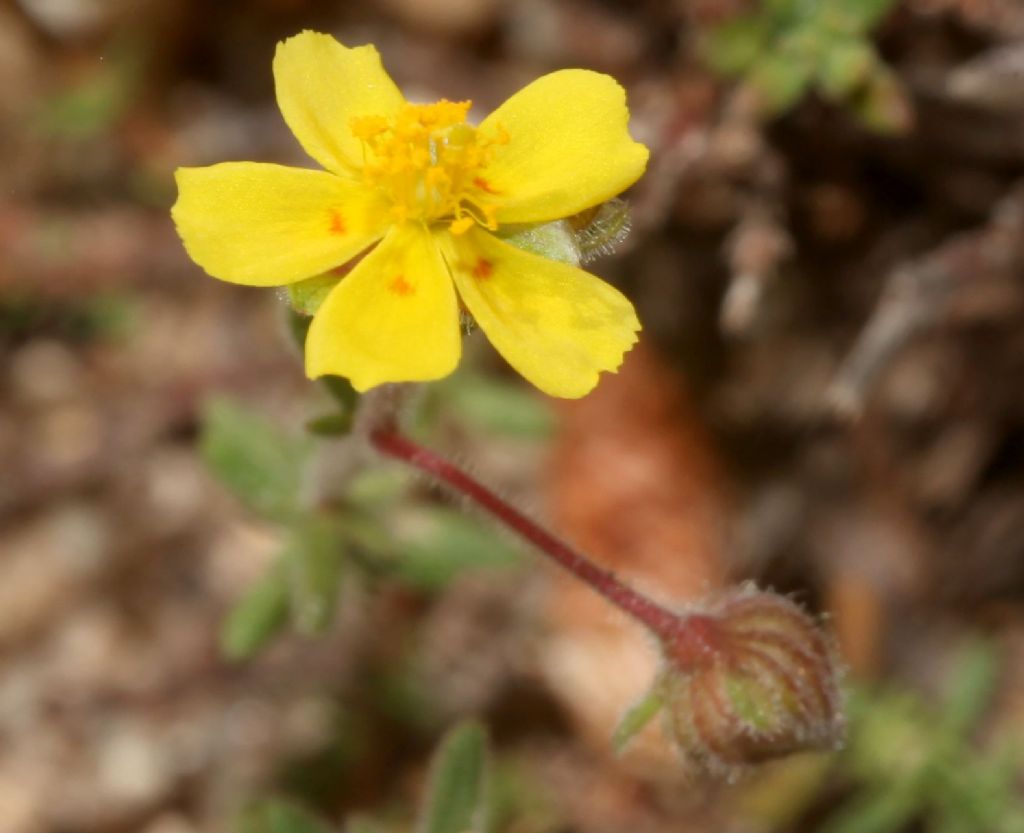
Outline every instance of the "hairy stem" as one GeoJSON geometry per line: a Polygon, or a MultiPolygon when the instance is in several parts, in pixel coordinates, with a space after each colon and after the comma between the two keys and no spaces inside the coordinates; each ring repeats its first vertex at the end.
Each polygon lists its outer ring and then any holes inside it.
{"type": "Polygon", "coordinates": [[[385,422],[369,432],[370,443],[381,453],[415,468],[462,494],[535,546],[539,551],[585,583],[635,620],[664,640],[677,634],[684,619],[656,603],[619,580],[612,572],[601,567],[584,554],[546,530],[454,464],[403,435],[391,423],[385,422]]]}

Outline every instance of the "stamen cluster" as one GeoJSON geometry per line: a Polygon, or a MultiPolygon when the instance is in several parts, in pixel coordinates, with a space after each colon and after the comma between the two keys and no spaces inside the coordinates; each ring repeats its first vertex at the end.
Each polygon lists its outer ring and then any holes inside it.
{"type": "Polygon", "coordinates": [[[509,135],[500,125],[492,136],[486,136],[465,121],[472,102],[442,100],[432,104],[404,104],[394,119],[377,116],[358,117],[351,120],[352,134],[364,144],[363,178],[367,185],[384,192],[390,202],[394,221],[447,222],[451,231],[457,234],[465,232],[476,222],[492,230],[497,228],[496,213],[500,205],[491,198],[496,193],[480,172],[491,162],[495,147],[509,142],[509,135]]]}

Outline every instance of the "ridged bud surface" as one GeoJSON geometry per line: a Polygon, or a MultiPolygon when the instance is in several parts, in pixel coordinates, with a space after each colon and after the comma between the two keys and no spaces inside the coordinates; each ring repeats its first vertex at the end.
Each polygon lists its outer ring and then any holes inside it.
{"type": "Polygon", "coordinates": [[[776,594],[745,588],[721,597],[701,611],[682,618],[677,632],[663,639],[667,667],[662,681],[668,730],[689,767],[709,774],[731,776],[741,767],[799,751],[834,748],[841,743],[845,724],[838,682],[839,675],[833,644],[819,624],[794,603],[776,594]]]}

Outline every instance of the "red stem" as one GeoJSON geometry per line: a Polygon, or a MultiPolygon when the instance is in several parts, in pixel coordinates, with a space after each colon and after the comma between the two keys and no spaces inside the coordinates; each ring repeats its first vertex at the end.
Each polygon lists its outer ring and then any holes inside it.
{"type": "Polygon", "coordinates": [[[678,633],[682,618],[654,602],[623,583],[610,571],[598,566],[590,558],[547,531],[455,465],[389,427],[370,431],[370,441],[378,451],[418,469],[453,488],[479,505],[508,527],[514,530],[563,568],[586,583],[620,609],[664,640],[671,638],[678,633]]]}

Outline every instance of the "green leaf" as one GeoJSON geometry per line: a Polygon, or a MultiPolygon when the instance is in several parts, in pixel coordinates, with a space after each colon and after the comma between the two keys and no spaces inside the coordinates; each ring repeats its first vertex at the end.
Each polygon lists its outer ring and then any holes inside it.
{"type": "Polygon", "coordinates": [[[306,337],[312,322],[312,316],[303,314],[296,310],[292,305],[285,307],[288,327],[294,343],[300,351],[304,352],[306,337]]]}
{"type": "Polygon", "coordinates": [[[321,633],[332,623],[335,614],[339,589],[342,578],[342,532],[337,521],[326,517],[311,517],[300,522],[295,528],[284,557],[291,590],[291,612],[297,631],[309,635],[321,633]]]}
{"type": "Polygon", "coordinates": [[[854,114],[864,126],[879,133],[892,134],[902,134],[909,130],[913,121],[913,112],[911,102],[898,77],[883,66],[879,66],[873,73],[862,91],[851,104],[854,114]]]}
{"type": "Polygon", "coordinates": [[[254,655],[277,635],[287,621],[289,605],[288,588],[278,564],[274,566],[234,605],[221,629],[221,650],[231,660],[244,660],[254,655]]]}
{"type": "Polygon", "coordinates": [[[200,447],[207,464],[226,486],[255,511],[276,519],[285,519],[294,514],[309,446],[305,439],[291,437],[248,408],[225,399],[214,399],[205,409],[200,447]]]}
{"type": "Polygon", "coordinates": [[[894,6],[897,0],[832,0],[830,12],[832,16],[840,17],[848,31],[865,33],[871,30],[894,6]]]}
{"type": "Polygon", "coordinates": [[[840,42],[828,50],[821,64],[817,80],[818,85],[825,95],[835,100],[842,99],[865,83],[880,62],[871,44],[851,37],[840,42]]]}
{"type": "Polygon", "coordinates": [[[282,799],[269,799],[258,802],[244,813],[240,827],[240,833],[330,833],[330,828],[327,824],[316,819],[306,811],[293,803],[282,799]]]}
{"type": "Polygon", "coordinates": [[[31,126],[45,135],[68,140],[87,139],[98,136],[111,130],[131,104],[138,88],[143,58],[142,50],[123,43],[108,54],[109,59],[101,64],[94,64],[85,78],[50,96],[43,98],[31,126]]]}
{"type": "Polygon", "coordinates": [[[923,798],[918,782],[893,784],[889,787],[871,790],[847,805],[840,814],[821,828],[822,833],[900,833],[919,811],[923,798]]]}
{"type": "Polygon", "coordinates": [[[481,374],[469,373],[459,373],[442,382],[444,403],[458,417],[488,433],[519,437],[542,438],[549,436],[554,428],[554,416],[544,401],[532,391],[520,385],[497,381],[481,374]]]}
{"type": "Polygon", "coordinates": [[[506,569],[521,562],[519,550],[489,527],[459,511],[440,507],[411,509],[396,517],[396,549],[400,556],[395,563],[396,574],[407,583],[427,590],[436,590],[444,587],[458,574],[468,569],[506,569]]]}
{"type": "Polygon", "coordinates": [[[484,830],[488,813],[487,784],[487,744],[486,731],[480,724],[471,721],[460,724],[446,735],[432,760],[429,790],[426,806],[418,825],[418,833],[465,833],[484,830]]]}
{"type": "Polygon", "coordinates": [[[975,640],[962,649],[956,665],[955,673],[951,675],[951,684],[942,713],[941,725],[942,733],[954,738],[960,737],[969,732],[986,708],[994,690],[996,681],[998,658],[993,646],[981,640],[975,640]]]}
{"type": "Polygon", "coordinates": [[[326,297],[341,279],[338,275],[329,273],[289,284],[287,288],[289,300],[294,310],[305,316],[311,316],[315,314],[326,297]]]}
{"type": "Polygon", "coordinates": [[[647,694],[627,711],[618,724],[612,735],[612,744],[616,754],[621,754],[632,740],[665,705],[664,693],[660,685],[655,684],[647,694]]]}
{"type": "Polygon", "coordinates": [[[712,28],[705,33],[701,47],[701,51],[711,68],[721,74],[728,76],[737,76],[749,70],[765,53],[771,34],[771,26],[766,15],[749,15],[729,20],[712,28]]]}
{"type": "Polygon", "coordinates": [[[773,54],[769,53],[756,63],[746,81],[760,93],[769,112],[776,115],[792,106],[807,90],[812,74],[813,67],[806,63],[793,60],[785,54],[773,54]]]}

